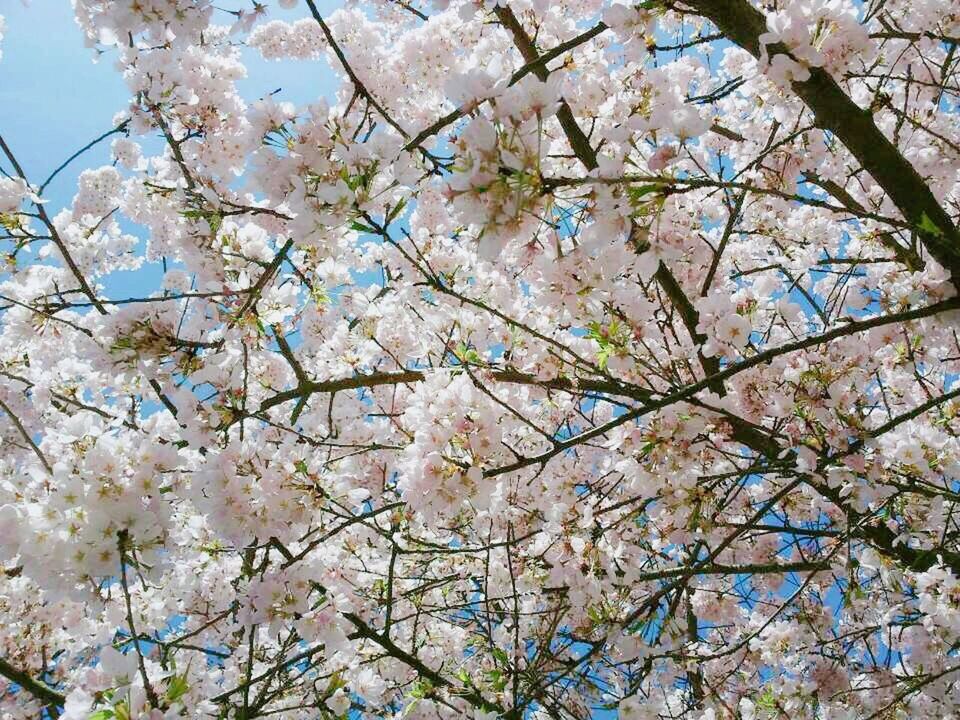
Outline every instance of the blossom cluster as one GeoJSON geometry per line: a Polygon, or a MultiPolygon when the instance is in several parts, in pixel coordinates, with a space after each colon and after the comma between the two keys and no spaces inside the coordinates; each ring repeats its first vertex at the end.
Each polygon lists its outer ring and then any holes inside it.
{"type": "Polygon", "coordinates": [[[960,713],[960,338],[960,122],[960,11],[936,0],[634,3],[575,0],[353,0],[332,11],[311,1],[74,0],[74,13],[87,45],[114,62],[131,94],[106,135],[111,164],[73,168],[73,200],[57,208],[17,161],[15,142],[0,145],[0,719],[57,716],[64,720],[390,718],[398,720],[645,719],[733,720],[955,717],[960,713]],[[251,63],[333,79],[334,92],[302,102],[273,86],[251,90],[251,63]],[[114,293],[117,276],[142,286],[128,297],[114,293]]]}

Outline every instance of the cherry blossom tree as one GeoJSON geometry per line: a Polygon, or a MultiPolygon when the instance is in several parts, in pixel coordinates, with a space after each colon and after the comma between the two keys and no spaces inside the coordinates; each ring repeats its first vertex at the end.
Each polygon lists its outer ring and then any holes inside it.
{"type": "Polygon", "coordinates": [[[72,0],[89,48],[124,74],[131,100],[97,142],[112,143],[113,164],[81,170],[82,152],[56,170],[77,180],[72,204],[56,208],[43,196],[50,179],[30,177],[0,134],[0,223],[5,264],[0,298],[0,717],[81,720],[204,718],[588,719],[960,718],[960,116],[960,6],[953,0],[650,0],[626,5],[592,0],[354,0],[326,15],[310,0],[277,0],[297,21],[271,19],[272,2],[189,0],[72,0]],[[338,79],[336,95],[305,106],[239,94],[242,48],[338,79]],[[163,263],[163,285],[113,297],[109,278],[163,263]]]}

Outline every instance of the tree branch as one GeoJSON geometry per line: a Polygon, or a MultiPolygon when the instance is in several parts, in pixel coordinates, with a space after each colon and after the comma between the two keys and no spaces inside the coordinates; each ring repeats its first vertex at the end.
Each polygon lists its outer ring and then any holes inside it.
{"type": "MultiPolygon", "coordinates": [[[[813,112],[819,126],[834,133],[884,190],[917,233],[921,241],[933,257],[951,273],[955,284],[960,283],[960,236],[952,220],[912,164],[906,160],[895,145],[878,129],[869,110],[863,110],[853,102],[830,75],[823,68],[809,67],[809,80],[792,82],[792,88],[813,112]]],[[[758,58],[763,54],[759,39],[767,30],[765,15],[744,0],[684,0],[687,4],[713,23],[725,36],[758,58]]],[[[779,54],[791,55],[789,49],[780,42],[765,47],[769,57],[779,54]]]]}

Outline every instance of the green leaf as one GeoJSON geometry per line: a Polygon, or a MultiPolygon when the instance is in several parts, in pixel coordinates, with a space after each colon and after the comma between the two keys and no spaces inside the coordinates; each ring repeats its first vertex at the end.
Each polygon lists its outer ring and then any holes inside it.
{"type": "Polygon", "coordinates": [[[652,193],[657,193],[661,191],[662,186],[659,184],[649,184],[651,185],[635,186],[630,186],[626,189],[631,200],[638,201],[645,196],[652,193]]]}
{"type": "Polygon", "coordinates": [[[776,696],[773,689],[768,687],[764,692],[764,693],[757,698],[756,703],[757,707],[767,710],[776,710],[777,708],[776,696]]]}
{"type": "Polygon", "coordinates": [[[926,212],[923,212],[918,226],[919,230],[927,234],[942,238],[944,234],[943,230],[933,222],[926,212]]]}
{"type": "Polygon", "coordinates": [[[114,713],[112,709],[104,709],[96,711],[89,716],[88,720],[109,720],[114,717],[114,713]]]}
{"type": "Polygon", "coordinates": [[[607,348],[609,344],[609,335],[600,323],[595,321],[588,324],[587,329],[586,337],[593,340],[599,344],[601,349],[607,348]]]}
{"type": "Polygon", "coordinates": [[[496,692],[503,690],[507,684],[507,677],[499,670],[491,670],[486,673],[489,682],[492,689],[496,692]]]}
{"type": "Polygon", "coordinates": [[[185,675],[175,675],[171,678],[167,687],[166,694],[167,700],[171,703],[175,702],[189,690],[189,684],[187,683],[185,675]]]}
{"type": "Polygon", "coordinates": [[[461,363],[465,364],[480,365],[484,364],[483,359],[475,348],[468,347],[463,343],[459,343],[454,350],[454,354],[461,363]]]}
{"type": "Polygon", "coordinates": [[[478,365],[483,363],[482,359],[477,350],[473,348],[469,348],[464,352],[463,357],[464,361],[469,363],[478,365]]]}
{"type": "Polygon", "coordinates": [[[420,699],[427,698],[433,690],[433,684],[428,680],[422,679],[414,683],[409,694],[411,698],[420,699]]]}
{"type": "Polygon", "coordinates": [[[398,217],[405,207],[407,202],[406,198],[401,198],[400,200],[394,208],[392,208],[389,214],[386,219],[386,224],[391,223],[394,219],[398,217]]]}
{"type": "Polygon", "coordinates": [[[605,346],[600,349],[597,354],[597,358],[598,364],[601,370],[606,370],[609,360],[609,359],[613,353],[609,346],[605,346]]]}
{"type": "Polygon", "coordinates": [[[360,232],[368,233],[372,234],[376,234],[376,232],[373,228],[361,223],[357,221],[352,221],[350,227],[350,229],[360,232]]]}

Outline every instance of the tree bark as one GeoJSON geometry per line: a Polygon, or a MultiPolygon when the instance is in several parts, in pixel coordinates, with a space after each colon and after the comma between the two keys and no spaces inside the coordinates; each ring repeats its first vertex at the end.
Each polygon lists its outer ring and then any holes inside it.
{"type": "MultiPolygon", "coordinates": [[[[874,123],[872,113],[857,106],[830,75],[821,68],[811,67],[809,80],[792,82],[792,89],[805,103],[815,116],[818,126],[834,134],[884,190],[916,232],[924,247],[952,276],[955,284],[960,283],[960,234],[953,222],[918,172],[874,123]]],[[[759,59],[763,49],[758,38],[767,30],[765,15],[743,0],[684,0],[686,4],[711,21],[726,37],[759,59]]],[[[765,46],[769,57],[779,54],[791,55],[789,50],[782,42],[765,46]]]]}

